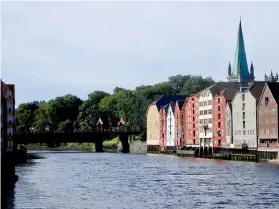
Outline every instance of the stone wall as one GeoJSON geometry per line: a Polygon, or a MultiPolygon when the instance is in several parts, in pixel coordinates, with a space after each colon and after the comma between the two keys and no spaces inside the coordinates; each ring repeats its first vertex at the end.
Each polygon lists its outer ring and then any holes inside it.
{"type": "MultiPolygon", "coordinates": [[[[135,140],[137,141],[132,141],[134,142],[130,143],[130,153],[146,153],[147,151],[147,146],[146,142],[143,142],[139,140],[135,140]]],[[[120,152],[121,152],[122,148],[122,146],[121,142],[118,142],[118,146],[117,151],[120,152]]]]}

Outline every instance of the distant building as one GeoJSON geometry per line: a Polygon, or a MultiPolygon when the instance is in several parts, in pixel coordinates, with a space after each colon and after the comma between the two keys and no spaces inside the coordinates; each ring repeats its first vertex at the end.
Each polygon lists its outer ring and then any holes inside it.
{"type": "Polygon", "coordinates": [[[166,123],[167,125],[167,113],[168,105],[161,107],[160,110],[160,144],[161,148],[164,147],[166,147],[166,140],[167,132],[167,128],[166,123]]]}
{"type": "Polygon", "coordinates": [[[174,147],[175,145],[175,113],[175,103],[171,103],[167,105],[167,120],[166,127],[167,125],[166,132],[166,146],[169,147],[174,147]]]}
{"type": "Polygon", "coordinates": [[[14,121],[15,105],[15,85],[4,83],[1,79],[1,154],[3,154],[3,152],[9,152],[13,151],[13,142],[11,137],[15,131],[14,121]]]}
{"type": "Polygon", "coordinates": [[[174,111],[175,119],[175,146],[183,146],[184,144],[182,133],[182,124],[181,115],[183,115],[182,110],[183,105],[185,102],[185,100],[180,100],[182,101],[176,101],[175,106],[175,113],[174,111]]]}
{"type": "Polygon", "coordinates": [[[147,144],[148,148],[152,149],[157,146],[156,150],[160,148],[160,122],[160,112],[159,112],[161,107],[166,105],[170,103],[170,102],[174,102],[178,100],[185,100],[186,96],[182,96],[164,95],[166,96],[162,96],[155,101],[151,104],[149,106],[147,110],[147,144]],[[149,147],[154,147],[152,148],[149,147]]]}
{"type": "Polygon", "coordinates": [[[233,139],[235,148],[240,148],[257,149],[257,105],[264,86],[264,82],[257,82],[252,85],[249,89],[242,89],[237,93],[233,99],[232,103],[233,125],[233,139]]]}
{"type": "Polygon", "coordinates": [[[227,124],[228,126],[228,130],[229,134],[231,133],[230,128],[231,130],[231,121],[226,118],[231,119],[230,114],[230,105],[232,100],[235,95],[239,90],[239,88],[235,87],[230,87],[221,91],[216,95],[214,96],[212,104],[212,110],[213,130],[213,147],[219,147],[217,148],[224,147],[228,147],[227,140],[227,124]]]}
{"type": "Polygon", "coordinates": [[[272,70],[270,74],[268,77],[265,73],[264,80],[264,81],[269,82],[278,82],[278,74],[277,72],[274,76],[272,70]]]}
{"type": "Polygon", "coordinates": [[[236,47],[235,56],[233,69],[232,70],[231,65],[229,62],[228,71],[228,76],[227,78],[229,82],[254,82],[254,67],[252,62],[251,61],[250,72],[249,71],[248,66],[245,49],[244,39],[243,35],[242,28],[241,20],[240,20],[237,38],[237,42],[236,47]]]}
{"type": "Polygon", "coordinates": [[[275,152],[275,157],[273,158],[279,157],[279,108],[278,110],[279,102],[279,83],[265,83],[265,85],[258,104],[258,112],[259,132],[258,151],[264,151],[275,152]]]}
{"type": "Polygon", "coordinates": [[[184,105],[184,133],[185,141],[186,145],[199,146],[199,135],[198,116],[198,95],[194,95],[193,97],[188,98],[184,105]]]}

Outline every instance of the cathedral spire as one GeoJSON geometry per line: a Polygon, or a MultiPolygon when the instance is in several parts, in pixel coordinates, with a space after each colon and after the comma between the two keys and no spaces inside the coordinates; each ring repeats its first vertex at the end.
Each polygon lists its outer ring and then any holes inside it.
{"type": "Polygon", "coordinates": [[[245,49],[244,39],[242,29],[241,19],[240,18],[238,33],[237,37],[237,41],[235,55],[233,74],[235,76],[249,76],[250,74],[248,70],[248,66],[247,61],[245,49]],[[241,70],[240,68],[241,65],[241,70]]]}

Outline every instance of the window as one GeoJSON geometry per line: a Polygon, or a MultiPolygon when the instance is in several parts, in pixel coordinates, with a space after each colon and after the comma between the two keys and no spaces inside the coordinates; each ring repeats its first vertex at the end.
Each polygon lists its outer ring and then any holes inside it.
{"type": "Polygon", "coordinates": [[[12,100],[12,98],[10,94],[9,96],[9,100],[12,100]]]}
{"type": "Polygon", "coordinates": [[[208,121],[210,123],[212,123],[212,118],[209,118],[208,121]]]}
{"type": "Polygon", "coordinates": [[[10,131],[8,135],[11,136],[11,132],[10,131]]]}
{"type": "Polygon", "coordinates": [[[245,94],[242,94],[242,101],[245,101],[245,94]]]}
{"type": "Polygon", "coordinates": [[[242,119],[245,120],[245,112],[243,112],[242,115],[242,119]]]}
{"type": "Polygon", "coordinates": [[[10,107],[8,110],[9,113],[12,113],[12,109],[10,107]]]}
{"type": "Polygon", "coordinates": [[[200,111],[199,114],[202,115],[203,115],[203,111],[200,111]]]}
{"type": "Polygon", "coordinates": [[[208,112],[208,114],[212,114],[212,109],[209,109],[208,112]]]}
{"type": "Polygon", "coordinates": [[[220,104],[220,98],[216,99],[218,100],[218,104],[220,104]]]}
{"type": "Polygon", "coordinates": [[[210,100],[208,100],[208,105],[211,105],[212,103],[212,101],[210,100]]]}
{"type": "Polygon", "coordinates": [[[243,130],[243,135],[246,135],[246,130],[243,130]]]}
{"type": "Polygon", "coordinates": [[[243,129],[247,128],[246,127],[245,121],[243,121],[243,129]]]}
{"type": "Polygon", "coordinates": [[[221,114],[219,112],[218,117],[218,119],[221,119],[221,114]]]}
{"type": "Polygon", "coordinates": [[[221,126],[221,123],[219,121],[218,123],[218,128],[222,127],[221,126]]]}
{"type": "Polygon", "coordinates": [[[204,101],[204,106],[207,106],[207,101],[204,101]]]}
{"type": "Polygon", "coordinates": [[[162,133],[162,138],[164,138],[164,133],[162,133]]]}
{"type": "Polygon", "coordinates": [[[207,110],[204,110],[204,115],[207,115],[207,110]]]}
{"type": "Polygon", "coordinates": [[[204,124],[207,124],[207,119],[204,119],[204,124]]]}
{"type": "Polygon", "coordinates": [[[195,117],[191,118],[194,120],[192,121],[195,121],[195,117]]]}
{"type": "Polygon", "coordinates": [[[269,129],[266,129],[266,134],[269,134],[269,129]]]}
{"type": "Polygon", "coordinates": [[[221,109],[220,105],[219,107],[218,105],[218,111],[222,110],[221,109]]]}
{"type": "Polygon", "coordinates": [[[276,133],[276,129],[274,128],[272,128],[272,134],[275,134],[276,133]]]}
{"type": "Polygon", "coordinates": [[[242,111],[245,111],[245,103],[242,103],[242,111]]]}
{"type": "Polygon", "coordinates": [[[12,123],[10,119],[9,121],[9,125],[12,125],[12,123]]]}
{"type": "Polygon", "coordinates": [[[267,97],[265,97],[265,106],[267,106],[269,101],[269,98],[267,97]]]}
{"type": "Polygon", "coordinates": [[[203,124],[203,119],[200,119],[199,123],[202,124],[203,124]]]}
{"type": "Polygon", "coordinates": [[[193,128],[195,128],[195,123],[191,124],[193,125],[193,128]]]}

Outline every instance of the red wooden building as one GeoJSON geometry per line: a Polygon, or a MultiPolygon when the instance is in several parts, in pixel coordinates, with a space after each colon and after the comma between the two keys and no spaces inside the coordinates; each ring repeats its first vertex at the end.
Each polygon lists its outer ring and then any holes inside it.
{"type": "Polygon", "coordinates": [[[199,144],[199,135],[198,118],[197,120],[198,114],[198,95],[196,95],[194,96],[189,98],[184,106],[184,129],[185,141],[186,145],[191,145],[198,146],[199,144]]]}
{"type": "Polygon", "coordinates": [[[258,105],[258,122],[259,120],[258,127],[259,132],[258,135],[258,150],[263,151],[274,152],[274,157],[278,157],[279,147],[279,108],[278,110],[279,102],[279,83],[266,83],[262,92],[258,105]]]}
{"type": "Polygon", "coordinates": [[[239,90],[239,89],[235,87],[232,87],[221,90],[217,95],[214,96],[212,103],[212,118],[213,130],[212,128],[213,134],[213,147],[216,148],[221,147],[225,147],[227,143],[226,140],[226,108],[228,103],[230,104],[232,100],[235,95],[239,90]]]}
{"type": "Polygon", "coordinates": [[[182,128],[181,121],[182,109],[183,105],[185,102],[185,100],[181,101],[176,101],[175,105],[175,109],[174,113],[175,117],[175,146],[182,146],[184,145],[183,140],[182,131],[181,126],[182,128]]]}
{"type": "Polygon", "coordinates": [[[161,107],[160,110],[160,144],[161,148],[164,147],[166,147],[166,138],[167,134],[166,131],[167,115],[167,109],[168,105],[161,107]]]}

